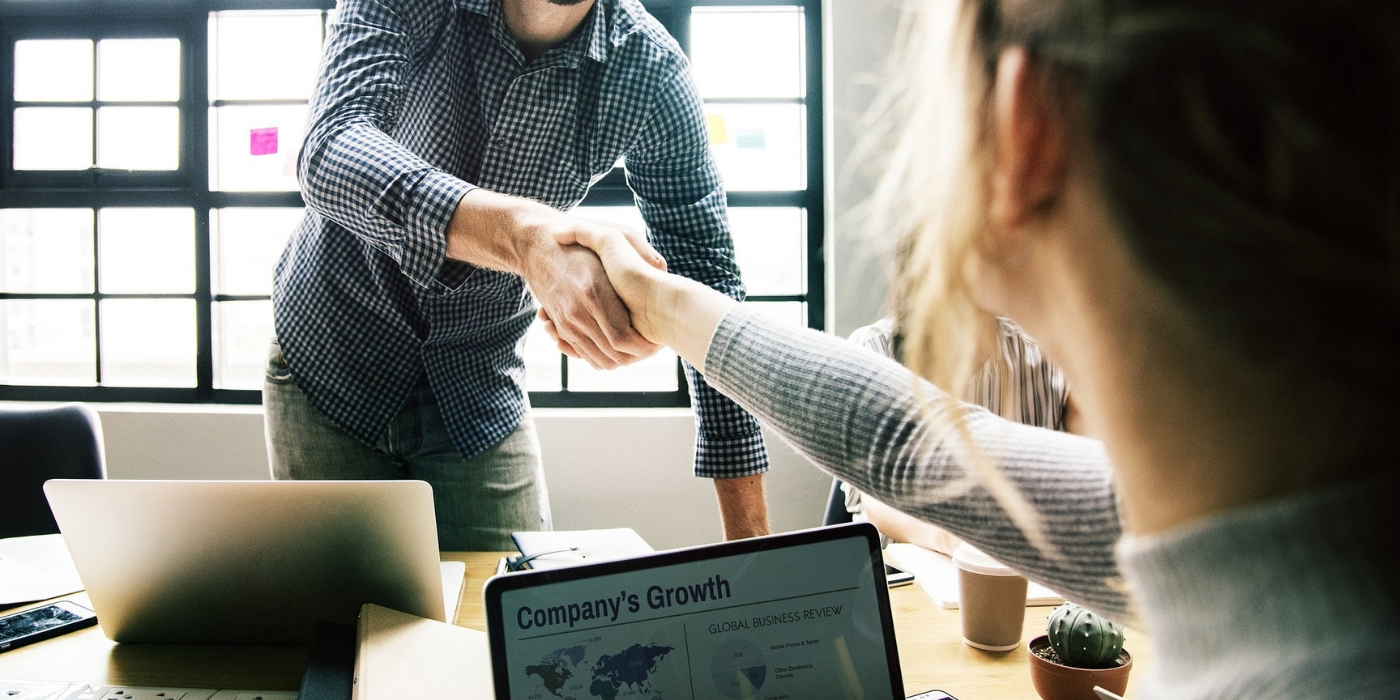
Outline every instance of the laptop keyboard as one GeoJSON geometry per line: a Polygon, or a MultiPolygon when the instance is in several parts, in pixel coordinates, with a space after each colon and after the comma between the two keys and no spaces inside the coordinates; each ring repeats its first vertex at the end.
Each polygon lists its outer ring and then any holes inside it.
{"type": "Polygon", "coordinates": [[[294,691],[264,691],[125,686],[92,685],[80,683],[13,681],[0,681],[0,700],[296,700],[298,693],[294,691]]]}

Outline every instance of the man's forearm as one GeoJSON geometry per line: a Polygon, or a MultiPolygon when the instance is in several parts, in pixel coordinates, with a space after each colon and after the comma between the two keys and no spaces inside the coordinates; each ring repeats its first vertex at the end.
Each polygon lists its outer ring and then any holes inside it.
{"type": "Polygon", "coordinates": [[[768,515],[763,483],[763,474],[733,478],[716,478],[714,482],[719,503],[725,539],[732,540],[765,535],[769,534],[768,515]]]}
{"type": "Polygon", "coordinates": [[[447,257],[487,268],[524,275],[526,261],[531,249],[543,242],[547,233],[544,229],[545,223],[555,212],[544,205],[526,199],[499,194],[478,188],[467,193],[459,203],[447,230],[447,257]]]}

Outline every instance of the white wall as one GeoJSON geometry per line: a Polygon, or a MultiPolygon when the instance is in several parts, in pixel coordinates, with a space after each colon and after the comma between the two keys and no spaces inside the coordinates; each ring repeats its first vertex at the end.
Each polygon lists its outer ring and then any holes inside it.
{"type": "Polygon", "coordinates": [[[825,103],[827,107],[827,202],[828,328],[843,337],[886,314],[892,263],[891,242],[887,237],[865,230],[858,210],[873,190],[877,177],[869,163],[863,164],[854,155],[864,131],[858,124],[875,95],[899,17],[899,0],[826,0],[824,7],[825,103]]]}
{"type": "MultiPolygon", "coordinates": [[[[535,410],[556,529],[577,529],[631,526],[658,549],[716,542],[722,537],[712,482],[692,476],[694,421],[691,411],[679,409],[611,410],[535,410]]],[[[95,405],[102,419],[110,478],[173,479],[267,479],[269,474],[260,406],[95,405]]],[[[820,525],[830,479],[772,434],[767,439],[774,466],[767,479],[772,524],[776,532],[820,525]]]]}

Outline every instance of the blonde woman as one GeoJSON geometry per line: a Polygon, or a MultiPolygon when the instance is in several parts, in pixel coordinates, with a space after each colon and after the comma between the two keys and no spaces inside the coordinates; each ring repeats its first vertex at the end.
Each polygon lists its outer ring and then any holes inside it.
{"type": "Polygon", "coordinates": [[[1125,616],[1127,595],[1106,581],[1116,560],[1157,654],[1140,698],[1393,698],[1400,694],[1400,429],[1400,126],[1400,3],[1384,0],[962,0],[953,84],[941,84],[920,51],[936,43],[911,24],[906,138],[891,167],[917,215],[903,249],[905,358],[913,370],[953,390],[967,370],[949,359],[986,355],[967,341],[986,336],[989,312],[1013,318],[1062,366],[1090,432],[1104,443],[1011,423],[955,400],[898,365],[820,333],[785,329],[713,291],[648,267],[620,234],[588,235],[578,242],[597,250],[636,327],[647,339],[674,347],[715,386],[772,425],[822,467],[889,504],[939,525],[1064,594],[1113,615],[1125,616]],[[931,118],[947,108],[951,123],[931,118]]]}

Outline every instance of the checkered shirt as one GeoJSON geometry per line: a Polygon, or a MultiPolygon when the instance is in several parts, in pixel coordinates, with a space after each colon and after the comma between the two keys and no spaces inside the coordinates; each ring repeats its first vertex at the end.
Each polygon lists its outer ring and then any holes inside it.
{"type": "MultiPolygon", "coordinates": [[[[683,53],[662,26],[634,0],[599,0],[577,35],[527,65],[501,19],[500,0],[341,0],[331,22],[299,173],[308,210],[277,266],[274,300],[277,334],[286,360],[309,400],[349,434],[370,445],[382,435],[418,381],[431,384],[456,447],[467,457],[485,450],[513,431],[526,409],[523,340],[537,306],[520,277],[445,259],[445,229],[461,197],[475,187],[535,199],[564,211],[578,204],[591,186],[625,156],[627,178],[655,246],[673,270],[740,300],[744,295],[728,229],[725,195],[710,153],[703,111],[683,53]]],[[[685,365],[697,421],[696,475],[733,478],[763,472],[769,463],[757,422],[685,365]]]]}

